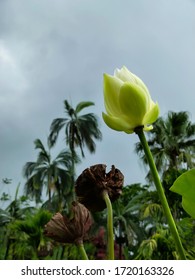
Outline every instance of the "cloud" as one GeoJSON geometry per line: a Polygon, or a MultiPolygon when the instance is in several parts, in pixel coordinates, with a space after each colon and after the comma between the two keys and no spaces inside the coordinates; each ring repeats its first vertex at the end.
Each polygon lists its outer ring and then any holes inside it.
{"type": "MultiPolygon", "coordinates": [[[[153,99],[158,101],[163,116],[168,110],[187,110],[191,112],[194,120],[195,86],[194,78],[195,68],[195,42],[194,31],[195,21],[194,14],[195,6],[192,1],[157,1],[153,0],[145,1],[115,1],[111,0],[105,1],[84,0],[66,1],[40,0],[29,1],[23,0],[9,0],[0,2],[0,126],[0,137],[1,141],[0,150],[0,178],[8,177],[13,179],[13,189],[22,178],[21,170],[26,161],[35,160],[36,156],[33,144],[34,139],[40,138],[45,144],[51,122],[54,118],[64,116],[63,100],[67,99],[75,106],[78,102],[86,100],[94,101],[96,105],[93,110],[99,117],[104,140],[97,144],[97,151],[95,155],[88,154],[82,165],[78,166],[78,173],[89,165],[102,162],[106,163],[108,167],[114,164],[123,171],[127,183],[144,181],[145,171],[140,166],[138,158],[134,153],[134,145],[137,140],[136,136],[130,136],[109,130],[101,120],[101,113],[104,109],[102,91],[102,77],[103,71],[112,74],[115,68],[125,65],[133,72],[142,78],[149,88],[153,99]]],[[[59,147],[63,147],[63,140],[59,138],[59,147]]]]}
{"type": "Polygon", "coordinates": [[[1,91],[4,91],[4,94],[1,94],[1,103],[9,100],[10,96],[9,95],[11,91],[17,91],[21,93],[22,92],[27,89],[27,82],[20,66],[15,57],[15,54],[12,54],[6,46],[3,41],[0,40],[0,71],[1,75],[0,77],[1,91]]]}

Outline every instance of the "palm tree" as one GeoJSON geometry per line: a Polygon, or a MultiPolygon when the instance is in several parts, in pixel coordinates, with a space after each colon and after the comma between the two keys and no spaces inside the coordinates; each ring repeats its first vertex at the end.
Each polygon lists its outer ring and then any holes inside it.
{"type": "MultiPolygon", "coordinates": [[[[179,169],[185,168],[187,169],[192,168],[195,164],[195,158],[194,154],[195,150],[195,123],[191,123],[189,119],[189,113],[184,111],[178,113],[170,111],[167,116],[167,118],[160,117],[156,122],[153,129],[149,135],[148,143],[155,160],[157,168],[161,175],[170,168],[174,168],[179,169]]],[[[135,150],[138,153],[145,164],[147,163],[141,144],[137,142],[135,150]]]]}
{"type": "MultiPolygon", "coordinates": [[[[49,197],[49,201],[51,201],[51,192],[52,190],[58,193],[60,198],[62,198],[62,196],[66,191],[70,191],[69,186],[70,188],[70,170],[71,166],[72,156],[70,152],[65,150],[61,151],[53,161],[51,158],[50,149],[48,144],[48,150],[46,150],[43,144],[39,138],[34,141],[35,149],[39,150],[38,156],[36,162],[27,162],[23,168],[23,172],[24,176],[27,180],[25,184],[25,191],[26,195],[29,195],[36,200],[36,203],[40,202],[44,185],[46,186],[48,195],[49,197]]],[[[78,156],[73,159],[78,163],[78,156]]]]}
{"type": "Polygon", "coordinates": [[[70,149],[72,157],[72,168],[71,166],[72,177],[71,182],[72,188],[74,184],[75,168],[76,147],[79,147],[81,154],[83,158],[85,157],[84,150],[85,145],[91,153],[95,153],[96,147],[95,140],[101,140],[102,136],[101,132],[98,127],[98,121],[96,116],[92,113],[85,114],[80,116],[80,112],[84,109],[95,104],[92,102],[79,102],[75,109],[71,106],[67,100],[64,100],[64,105],[65,113],[67,117],[63,118],[57,118],[52,121],[50,128],[49,143],[51,147],[55,145],[60,131],[65,127],[65,139],[66,143],[70,149]]]}
{"type": "Polygon", "coordinates": [[[68,117],[66,118],[58,118],[54,119],[51,125],[50,130],[49,140],[52,147],[56,143],[58,135],[61,129],[65,126],[65,137],[66,143],[69,147],[71,152],[74,153],[76,147],[79,147],[83,158],[84,154],[83,147],[86,146],[91,153],[95,152],[96,145],[95,144],[94,139],[101,140],[102,135],[98,127],[97,117],[92,113],[81,115],[78,114],[85,108],[95,104],[92,102],[81,102],[77,105],[75,109],[69,104],[67,100],[65,100],[64,103],[65,112],[68,117]]]}

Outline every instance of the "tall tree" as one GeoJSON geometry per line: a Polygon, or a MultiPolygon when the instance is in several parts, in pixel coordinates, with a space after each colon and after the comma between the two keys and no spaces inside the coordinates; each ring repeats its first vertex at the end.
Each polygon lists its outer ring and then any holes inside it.
{"type": "Polygon", "coordinates": [[[99,130],[97,117],[93,113],[89,113],[81,115],[82,110],[95,104],[92,102],[79,102],[75,109],[71,106],[67,100],[64,100],[64,106],[66,117],[64,118],[57,118],[52,121],[50,129],[49,142],[51,146],[55,145],[60,131],[64,128],[65,130],[65,139],[66,143],[70,149],[72,156],[72,185],[74,184],[75,162],[76,148],[79,147],[82,157],[85,157],[84,150],[84,146],[86,146],[90,153],[94,153],[96,148],[95,140],[101,140],[102,136],[101,131],[99,130]]]}
{"type": "MultiPolygon", "coordinates": [[[[155,122],[153,130],[148,134],[149,138],[148,143],[155,160],[158,171],[162,174],[170,168],[174,168],[179,169],[186,168],[184,169],[192,168],[195,164],[195,123],[192,123],[189,118],[189,113],[185,111],[181,112],[175,112],[169,111],[166,119],[161,117],[155,122]]],[[[135,150],[140,156],[144,163],[147,163],[141,144],[137,142],[135,150]]]]}
{"type": "MultiPolygon", "coordinates": [[[[70,185],[70,170],[71,166],[72,156],[70,152],[65,150],[61,151],[53,161],[51,157],[49,145],[47,151],[40,139],[34,140],[35,148],[39,150],[38,156],[36,162],[27,162],[23,168],[23,172],[24,176],[27,180],[25,184],[25,193],[35,199],[37,203],[40,202],[43,189],[43,186],[46,186],[47,192],[49,197],[49,201],[51,201],[51,193],[52,189],[62,195],[64,191],[68,189],[70,185]]],[[[73,159],[77,162],[78,161],[78,157],[73,159]]]]}
{"type": "Polygon", "coordinates": [[[51,125],[50,130],[49,140],[52,147],[56,143],[58,135],[61,129],[65,126],[65,136],[66,144],[70,147],[71,152],[75,152],[75,147],[79,147],[83,157],[85,156],[83,149],[85,145],[91,153],[94,153],[96,146],[94,140],[101,140],[102,135],[98,127],[98,123],[97,118],[93,113],[90,113],[82,115],[78,114],[85,108],[95,104],[92,102],[81,102],[77,105],[75,109],[69,104],[67,100],[65,100],[64,103],[65,114],[68,116],[64,118],[58,118],[54,119],[51,125]]]}

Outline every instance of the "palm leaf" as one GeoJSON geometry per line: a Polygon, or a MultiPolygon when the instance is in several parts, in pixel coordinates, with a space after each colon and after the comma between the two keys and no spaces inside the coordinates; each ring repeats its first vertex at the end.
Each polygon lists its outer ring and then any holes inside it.
{"type": "Polygon", "coordinates": [[[54,160],[53,163],[54,165],[54,161],[58,166],[62,166],[68,169],[72,168],[71,167],[72,161],[73,159],[75,163],[80,163],[80,159],[78,155],[70,153],[70,152],[66,150],[62,150],[57,156],[54,160]]]}
{"type": "Polygon", "coordinates": [[[36,168],[37,164],[36,162],[28,162],[24,165],[23,169],[23,173],[22,171],[24,177],[27,178],[28,178],[32,175],[36,168]]]}
{"type": "Polygon", "coordinates": [[[8,212],[8,211],[1,209],[0,210],[0,226],[4,226],[6,224],[11,222],[12,218],[8,212]]]}
{"type": "Polygon", "coordinates": [[[87,107],[95,105],[93,102],[87,101],[83,101],[85,102],[81,102],[77,105],[75,111],[77,115],[81,110],[82,110],[87,107]]]}
{"type": "Polygon", "coordinates": [[[50,133],[48,139],[48,143],[49,147],[53,147],[55,144],[57,140],[57,138],[59,134],[59,133],[64,126],[67,121],[67,118],[57,118],[53,120],[50,127],[50,133]]]}
{"type": "Polygon", "coordinates": [[[34,141],[35,149],[39,149],[45,152],[45,149],[40,139],[35,139],[34,141]]]}

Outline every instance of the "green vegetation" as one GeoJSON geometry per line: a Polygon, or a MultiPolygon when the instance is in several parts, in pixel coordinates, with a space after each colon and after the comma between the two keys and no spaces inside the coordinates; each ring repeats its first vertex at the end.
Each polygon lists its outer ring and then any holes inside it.
{"type": "MultiPolygon", "coordinates": [[[[10,200],[9,194],[3,193],[0,199],[1,202],[6,202],[6,208],[0,207],[0,260],[35,259],[82,259],[81,253],[76,245],[59,243],[44,235],[44,226],[49,222],[56,212],[60,212],[70,218],[70,206],[75,197],[74,187],[76,178],[76,165],[85,157],[85,147],[93,154],[96,150],[95,141],[101,140],[102,136],[99,129],[97,117],[93,113],[81,114],[84,110],[95,104],[91,102],[80,102],[74,109],[66,99],[64,103],[65,117],[54,119],[50,128],[50,132],[46,147],[39,138],[34,141],[35,148],[38,152],[36,161],[24,163],[23,174],[26,181],[25,186],[17,186],[14,199],[10,200]],[[65,129],[62,137],[65,141],[65,149],[53,158],[51,151],[56,143],[62,129],[65,129]],[[23,196],[19,197],[17,191],[23,187],[23,196]]],[[[114,235],[115,240],[114,249],[116,259],[163,259],[167,260],[179,258],[157,193],[154,187],[149,172],[144,185],[137,183],[125,186],[121,195],[113,204],[113,213],[114,235]]],[[[195,167],[195,124],[191,122],[187,112],[169,112],[165,118],[159,118],[154,125],[154,129],[147,134],[150,148],[155,160],[163,187],[184,248],[187,259],[195,259],[195,220],[182,208],[182,196],[169,190],[178,177],[185,172],[195,167]]],[[[98,212],[92,213],[94,223],[90,231],[88,239],[84,243],[85,249],[89,259],[107,259],[106,244],[106,235],[107,211],[98,212]]],[[[141,145],[137,143],[134,151],[139,155],[141,161],[147,166],[146,160],[141,145]]],[[[10,184],[10,179],[2,179],[2,184],[10,184]]]]}

